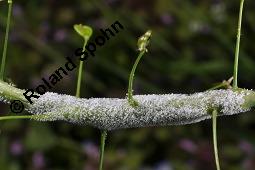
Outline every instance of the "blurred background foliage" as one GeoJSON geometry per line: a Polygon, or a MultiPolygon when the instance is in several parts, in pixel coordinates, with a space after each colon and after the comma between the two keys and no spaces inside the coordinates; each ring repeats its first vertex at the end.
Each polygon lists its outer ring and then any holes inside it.
{"type": "MultiPolygon", "coordinates": [[[[34,88],[41,82],[41,78],[49,75],[65,63],[65,57],[72,56],[75,49],[82,46],[82,40],[73,29],[73,25],[81,23],[90,26],[95,30],[91,41],[100,34],[99,29],[109,27],[116,19],[126,28],[111,39],[102,47],[96,51],[96,57],[88,59],[85,64],[84,75],[81,93],[81,97],[125,97],[127,90],[129,73],[138,53],[136,45],[138,37],[149,29],[153,30],[153,35],[148,53],[144,57],[136,72],[134,89],[136,94],[157,93],[191,93],[205,90],[222,81],[232,76],[235,43],[239,5],[239,0],[188,0],[184,1],[176,0],[90,0],[84,1],[78,0],[68,1],[46,0],[42,1],[28,0],[14,0],[13,12],[6,70],[8,81],[12,82],[21,88],[34,88]]],[[[19,120],[0,122],[0,170],[77,170],[81,169],[92,170],[97,169],[99,155],[98,151],[100,136],[99,130],[89,127],[84,127],[63,122],[51,122],[47,123],[19,120]]],[[[215,169],[214,161],[210,120],[196,124],[156,128],[127,129],[110,132],[106,143],[105,170],[209,170],[215,169]]],[[[220,118],[218,128],[219,152],[223,170],[255,170],[255,138],[254,131],[255,119],[254,112],[241,115],[220,118]]],[[[255,54],[254,50],[255,32],[255,0],[246,0],[244,13],[239,73],[239,86],[247,88],[255,88],[255,54]]],[[[55,92],[74,95],[78,68],[51,90],[55,92]]],[[[7,11],[7,2],[3,0],[0,4],[0,51],[2,51],[7,11]]],[[[1,115],[11,114],[8,105],[1,104],[1,115]]]]}

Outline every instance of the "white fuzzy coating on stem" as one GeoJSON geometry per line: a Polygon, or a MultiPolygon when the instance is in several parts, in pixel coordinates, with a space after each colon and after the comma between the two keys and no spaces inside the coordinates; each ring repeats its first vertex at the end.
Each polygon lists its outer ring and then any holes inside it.
{"type": "MultiPolygon", "coordinates": [[[[9,101],[5,98],[1,96],[0,97],[0,101],[7,104],[10,104],[10,101],[9,101]]],[[[0,93],[1,95],[1,91],[0,93]]]]}
{"type": "Polygon", "coordinates": [[[213,109],[217,109],[220,115],[230,115],[248,111],[251,109],[242,107],[245,101],[244,97],[250,94],[250,92],[244,90],[238,91],[228,90],[215,90],[197,93],[189,95],[187,94],[176,94],[154,95],[135,95],[134,99],[139,103],[139,107],[131,107],[127,99],[109,98],[98,98],[82,99],[67,95],[62,95],[54,93],[46,93],[36,100],[34,104],[29,106],[28,111],[37,115],[45,115],[45,117],[35,117],[35,119],[42,121],[49,121],[62,120],[74,123],[96,127],[100,129],[109,130],[128,128],[174,125],[179,125],[195,123],[203,120],[211,118],[211,112],[213,109]]]}

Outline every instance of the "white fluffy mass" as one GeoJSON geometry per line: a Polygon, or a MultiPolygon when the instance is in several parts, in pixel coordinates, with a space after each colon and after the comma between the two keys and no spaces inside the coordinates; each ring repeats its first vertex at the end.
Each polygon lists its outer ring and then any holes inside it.
{"type": "Polygon", "coordinates": [[[249,91],[243,91],[235,92],[231,90],[213,90],[211,91],[202,92],[189,95],[185,94],[146,95],[135,95],[134,99],[138,101],[139,105],[138,107],[134,107],[130,106],[127,99],[109,98],[98,98],[82,99],[67,95],[63,95],[54,93],[46,93],[36,100],[34,104],[29,107],[28,111],[37,115],[39,114],[47,116],[35,116],[35,119],[43,121],[50,121],[61,120],[84,125],[88,125],[102,129],[111,130],[115,129],[139,127],[157,126],[176,125],[188,124],[197,122],[211,118],[211,112],[213,109],[217,109],[221,115],[230,115],[248,111],[248,109],[242,108],[242,105],[245,101],[244,96],[248,95],[249,91]]]}

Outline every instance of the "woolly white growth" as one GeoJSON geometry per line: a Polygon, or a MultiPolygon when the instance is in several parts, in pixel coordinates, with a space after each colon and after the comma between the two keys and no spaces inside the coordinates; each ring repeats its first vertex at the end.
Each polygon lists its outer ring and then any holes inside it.
{"type": "Polygon", "coordinates": [[[34,114],[39,114],[46,115],[45,117],[35,118],[42,121],[48,121],[63,120],[74,123],[93,126],[102,129],[110,130],[123,128],[142,127],[154,126],[177,125],[195,123],[211,117],[211,111],[216,108],[223,115],[230,115],[248,111],[249,109],[241,108],[245,101],[244,96],[249,95],[249,91],[243,91],[235,92],[231,90],[213,90],[190,95],[182,94],[150,95],[137,95],[133,97],[139,104],[139,106],[135,108],[130,106],[127,99],[107,98],[102,98],[80,99],[72,96],[53,93],[47,93],[43,95],[32,105],[28,108],[28,111],[34,114]]]}
{"type": "Polygon", "coordinates": [[[9,102],[8,97],[5,96],[1,90],[0,93],[0,101],[7,104],[10,104],[10,100],[9,102]]]}
{"type": "Polygon", "coordinates": [[[7,99],[6,101],[6,98],[5,98],[1,96],[0,95],[0,100],[1,102],[9,104],[10,103],[7,99]]]}

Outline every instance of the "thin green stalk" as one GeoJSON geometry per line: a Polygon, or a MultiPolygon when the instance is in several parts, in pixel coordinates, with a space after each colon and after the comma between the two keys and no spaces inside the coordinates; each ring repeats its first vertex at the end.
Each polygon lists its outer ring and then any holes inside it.
{"type": "Polygon", "coordinates": [[[212,115],[212,121],[213,137],[214,153],[216,166],[217,170],[220,170],[220,166],[218,153],[217,142],[217,114],[218,114],[217,110],[213,110],[212,115]]]}
{"type": "MultiPolygon", "coordinates": [[[[74,28],[78,34],[82,36],[84,39],[83,51],[85,51],[85,48],[88,41],[93,32],[91,28],[87,26],[79,24],[80,25],[74,25],[74,28]]],[[[99,169],[102,170],[103,163],[103,159],[105,143],[107,132],[108,131],[105,131],[101,132],[101,137],[100,154],[100,162],[99,169]]],[[[79,69],[78,74],[77,86],[76,91],[76,97],[80,97],[80,91],[82,78],[83,70],[83,61],[80,61],[79,69]]],[[[84,53],[81,57],[83,58],[84,57],[84,53]]]]}
{"type": "Polygon", "coordinates": [[[128,92],[128,100],[131,105],[136,106],[139,104],[133,99],[133,82],[135,71],[139,62],[143,55],[144,55],[145,51],[141,51],[135,62],[135,64],[134,64],[129,77],[129,81],[128,92]]]}
{"type": "Polygon", "coordinates": [[[144,54],[144,53],[148,51],[147,48],[148,45],[152,34],[152,31],[150,30],[148,30],[144,35],[139,38],[137,44],[139,52],[139,54],[134,64],[129,77],[128,94],[128,101],[130,105],[134,107],[138,106],[138,102],[133,98],[133,81],[135,73],[136,68],[140,60],[144,54]]]}
{"type": "Polygon", "coordinates": [[[18,116],[15,115],[11,116],[2,116],[0,117],[0,121],[3,120],[8,120],[23,119],[30,119],[34,116],[32,115],[22,115],[18,116]]]}
{"type": "MultiPolygon", "coordinates": [[[[80,97],[80,91],[82,78],[83,70],[83,62],[85,61],[80,61],[79,66],[78,77],[77,84],[76,93],[76,97],[80,97]]],[[[83,51],[84,51],[87,43],[87,41],[88,40],[84,39],[83,51]]],[[[84,54],[81,56],[84,57],[84,54]]]]}
{"type": "Polygon", "coordinates": [[[4,46],[3,50],[2,59],[0,73],[0,79],[3,80],[4,78],[4,74],[6,61],[7,49],[8,45],[8,41],[10,26],[11,17],[12,9],[12,0],[8,0],[8,14],[7,19],[6,30],[5,35],[4,46]]]}
{"type": "Polygon", "coordinates": [[[240,7],[239,14],[238,27],[237,34],[236,45],[235,54],[234,69],[233,78],[234,76],[233,84],[233,88],[238,88],[238,82],[237,84],[238,74],[238,67],[240,46],[241,29],[242,23],[242,18],[243,8],[244,0],[240,0],[240,7]]]}
{"type": "Polygon", "coordinates": [[[99,166],[99,170],[103,170],[103,166],[104,154],[105,143],[107,135],[107,131],[105,130],[101,132],[101,137],[100,152],[100,159],[99,166]]]}

